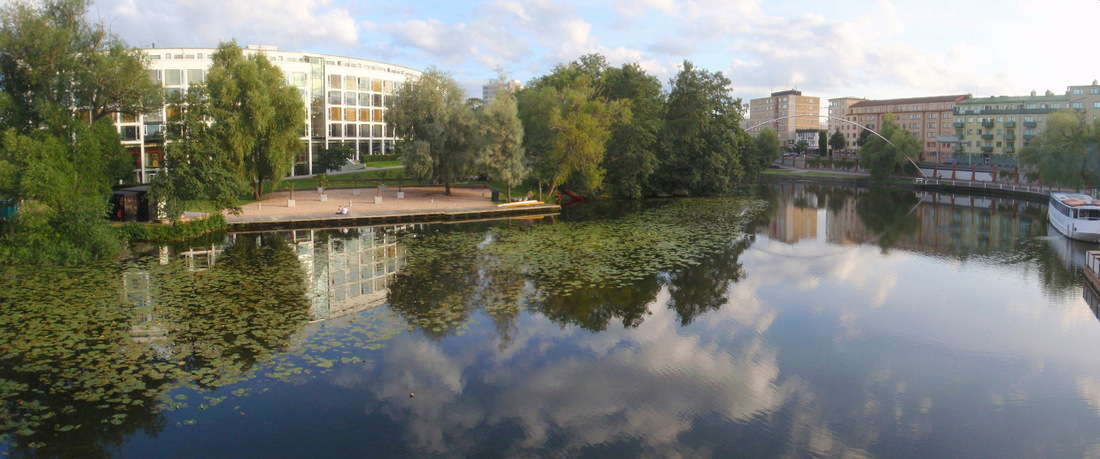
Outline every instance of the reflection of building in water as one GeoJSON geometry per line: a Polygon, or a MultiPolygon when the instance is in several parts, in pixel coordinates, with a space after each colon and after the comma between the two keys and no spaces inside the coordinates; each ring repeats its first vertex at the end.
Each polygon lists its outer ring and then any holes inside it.
{"type": "Polygon", "coordinates": [[[155,306],[153,298],[153,282],[151,273],[144,270],[132,270],[123,273],[123,303],[135,308],[134,322],[131,328],[131,335],[134,341],[150,343],[162,342],[166,336],[166,331],[157,324],[155,306]]]}
{"type": "Polygon", "coordinates": [[[330,230],[301,230],[292,232],[290,240],[298,253],[298,257],[310,285],[311,313],[316,320],[333,318],[357,312],[384,304],[387,296],[387,289],[397,272],[405,263],[404,250],[397,244],[397,233],[406,229],[405,225],[384,227],[366,227],[355,229],[347,235],[332,234],[330,230]],[[322,232],[328,232],[327,237],[320,237],[322,232]]]}
{"type": "MultiPolygon", "coordinates": [[[[1026,238],[1045,235],[1045,222],[1042,204],[1003,198],[927,193],[919,193],[920,202],[910,213],[920,220],[920,225],[911,233],[899,234],[892,247],[926,253],[953,254],[984,254],[1014,248],[1026,238]]],[[[827,203],[826,238],[829,242],[839,244],[854,244],[875,243],[882,235],[869,233],[857,210],[857,204],[865,190],[848,194],[841,192],[850,189],[841,188],[826,192],[829,200],[843,200],[843,205],[827,203]]]]}
{"type": "MultiPolygon", "coordinates": [[[[179,257],[185,260],[190,271],[199,271],[208,269],[216,263],[217,259],[224,251],[224,246],[220,246],[212,244],[204,247],[192,247],[185,251],[178,254],[179,257]]],[[[163,260],[161,264],[167,264],[163,260]]]]}
{"type": "Polygon", "coordinates": [[[1090,281],[1085,281],[1083,288],[1083,298],[1099,321],[1100,319],[1100,294],[1092,284],[1090,281]]]}
{"type": "Polygon", "coordinates": [[[771,239],[791,243],[795,243],[802,239],[813,239],[817,237],[817,206],[818,200],[816,194],[807,193],[805,184],[783,184],[779,186],[783,191],[777,212],[770,224],[768,234],[771,239]]]}

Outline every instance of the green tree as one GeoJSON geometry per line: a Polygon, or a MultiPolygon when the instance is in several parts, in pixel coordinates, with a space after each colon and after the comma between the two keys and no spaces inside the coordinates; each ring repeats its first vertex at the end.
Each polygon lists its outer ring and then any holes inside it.
{"type": "Polygon", "coordinates": [[[856,145],[861,147],[868,141],[871,134],[870,130],[866,128],[863,128],[860,133],[856,141],[856,145]]]}
{"type": "Polygon", "coordinates": [[[420,180],[443,183],[446,195],[450,195],[450,185],[461,177],[468,176],[473,170],[481,142],[476,119],[463,91],[451,76],[433,66],[417,78],[407,82],[387,101],[389,122],[396,126],[396,133],[399,138],[399,150],[402,154],[407,174],[420,180]]]}
{"type": "Polygon", "coordinates": [[[89,3],[81,0],[50,0],[35,2],[17,0],[0,7],[0,125],[0,197],[23,201],[17,218],[0,226],[0,261],[75,263],[116,253],[120,241],[105,219],[112,182],[129,177],[133,164],[121,145],[112,120],[116,114],[136,116],[158,105],[160,94],[148,77],[140,50],[132,49],[98,23],[90,23],[85,19],[89,3]]]}
{"type": "Polygon", "coordinates": [[[861,148],[862,163],[866,164],[875,183],[884,184],[895,171],[906,162],[918,157],[921,150],[920,142],[916,137],[902,129],[897,123],[893,114],[885,114],[883,118],[882,128],[879,132],[882,137],[876,136],[871,137],[861,148]],[[888,142],[881,137],[890,140],[888,142]]]}
{"type": "Polygon", "coordinates": [[[351,144],[337,143],[333,143],[321,149],[314,161],[314,171],[323,174],[338,170],[345,166],[354,155],[354,149],[351,144]]]}
{"type": "Polygon", "coordinates": [[[834,132],[828,139],[828,144],[832,149],[832,151],[844,150],[847,146],[847,142],[844,136],[838,128],[834,132]]]}
{"type": "Polygon", "coordinates": [[[820,130],[818,134],[818,143],[817,141],[818,149],[818,154],[823,155],[827,154],[831,157],[831,152],[828,151],[828,134],[826,130],[820,130]]]}
{"type": "Polygon", "coordinates": [[[795,143],[794,150],[796,153],[803,154],[809,150],[809,146],[808,142],[804,139],[802,139],[795,143]]]}
{"type": "Polygon", "coordinates": [[[605,186],[615,196],[633,199],[651,193],[650,179],[656,170],[658,162],[657,156],[666,100],[659,79],[646,73],[637,63],[615,68],[608,68],[603,74],[603,84],[610,99],[624,102],[623,110],[630,109],[630,118],[620,117],[612,126],[611,136],[607,144],[603,165],[606,171],[605,186]]]}
{"type": "Polygon", "coordinates": [[[536,80],[519,95],[520,117],[524,124],[525,140],[534,177],[542,183],[548,183],[552,195],[558,186],[567,185],[578,190],[595,190],[602,186],[606,170],[602,167],[607,143],[611,136],[611,126],[616,122],[628,122],[630,113],[623,102],[608,100],[598,82],[606,65],[599,55],[582,56],[581,61],[557,66],[553,73],[536,80]]]}
{"type": "Polygon", "coordinates": [[[173,107],[167,120],[165,154],[165,171],[155,176],[150,187],[150,193],[153,200],[162,204],[161,209],[169,219],[179,219],[189,202],[201,200],[208,201],[216,212],[226,209],[238,210],[237,199],[249,191],[249,184],[239,169],[232,155],[223,148],[215,133],[216,129],[209,124],[210,101],[203,86],[196,85],[191,87],[187,93],[169,101],[173,107]]]}
{"type": "Polygon", "coordinates": [[[762,128],[751,143],[753,153],[746,156],[754,160],[745,167],[747,178],[754,178],[772,163],[781,156],[780,145],[780,140],[777,133],[769,127],[762,128]]]}
{"type": "Polygon", "coordinates": [[[216,134],[226,149],[232,154],[244,175],[253,185],[254,197],[258,199],[262,196],[264,181],[270,181],[275,185],[292,170],[296,156],[304,150],[300,137],[304,127],[305,108],[298,90],[287,85],[283,72],[260,53],[245,56],[241,48],[233,41],[221,43],[217,51],[211,55],[212,64],[207,75],[206,84],[210,102],[210,114],[216,134]]]}
{"type": "Polygon", "coordinates": [[[741,135],[742,106],[740,100],[730,96],[730,81],[719,72],[714,73],[698,69],[689,61],[685,61],[681,70],[670,82],[671,86],[665,118],[663,156],[657,177],[659,193],[666,195],[714,195],[728,193],[741,179],[745,172],[742,162],[742,149],[747,143],[747,136],[741,135]]]}
{"type": "MultiPolygon", "coordinates": [[[[510,91],[502,89],[496,92],[492,101],[485,105],[478,111],[483,142],[482,160],[493,178],[505,185],[507,199],[511,201],[511,191],[528,175],[528,168],[524,162],[525,156],[523,148],[523,127],[518,115],[518,111],[515,95],[510,91]]],[[[501,75],[498,80],[506,82],[506,75],[501,75]]]]}
{"type": "Polygon", "coordinates": [[[1097,147],[1100,142],[1100,121],[1087,122],[1083,115],[1067,112],[1055,112],[1048,117],[1046,128],[1020,153],[1020,163],[1037,166],[1041,182],[1080,189],[1084,187],[1100,185],[1100,152],[1097,147]]]}

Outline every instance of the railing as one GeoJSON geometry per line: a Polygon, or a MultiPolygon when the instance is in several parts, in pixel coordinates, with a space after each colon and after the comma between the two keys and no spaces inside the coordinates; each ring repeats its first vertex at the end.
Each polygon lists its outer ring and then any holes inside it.
{"type": "Polygon", "coordinates": [[[989,140],[993,139],[994,135],[992,134],[982,134],[982,139],[987,140],[989,140]]]}
{"type": "Polygon", "coordinates": [[[1100,274],[1100,251],[1095,250],[1091,250],[1086,252],[1086,264],[1087,268],[1091,270],[1095,274],[1100,274]]]}
{"type": "Polygon", "coordinates": [[[992,120],[983,120],[981,124],[982,124],[983,127],[993,127],[994,123],[992,120]]]}
{"type": "Polygon", "coordinates": [[[983,181],[953,180],[949,179],[927,178],[923,178],[913,183],[929,185],[938,185],[964,187],[1019,192],[1027,192],[1044,195],[1049,195],[1051,188],[1040,185],[1027,185],[1002,183],[983,181]]]}
{"type": "Polygon", "coordinates": [[[1016,121],[1006,121],[1003,123],[1005,128],[1012,128],[1016,127],[1016,121]]]}
{"type": "Polygon", "coordinates": [[[1024,127],[1031,128],[1033,128],[1037,126],[1037,123],[1034,121],[1024,121],[1023,123],[1024,127]]]}

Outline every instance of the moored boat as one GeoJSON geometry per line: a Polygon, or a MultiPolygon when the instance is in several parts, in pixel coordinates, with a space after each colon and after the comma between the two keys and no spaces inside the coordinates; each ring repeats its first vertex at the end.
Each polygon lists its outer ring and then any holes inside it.
{"type": "Polygon", "coordinates": [[[1072,239],[1095,242],[1100,241],[1100,201],[1088,195],[1077,193],[1051,193],[1048,213],[1050,224],[1064,235],[1072,239]]]}

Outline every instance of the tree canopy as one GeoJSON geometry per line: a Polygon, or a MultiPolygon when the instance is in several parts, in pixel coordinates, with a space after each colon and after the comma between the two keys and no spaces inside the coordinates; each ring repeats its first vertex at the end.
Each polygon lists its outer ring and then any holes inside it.
{"type": "Polygon", "coordinates": [[[829,137],[828,142],[829,147],[831,147],[834,152],[839,150],[843,150],[847,148],[847,142],[844,136],[840,131],[838,127],[829,137]]]}
{"type": "MultiPolygon", "coordinates": [[[[481,107],[478,111],[483,142],[482,147],[483,151],[481,160],[492,177],[497,181],[505,185],[507,199],[511,200],[511,192],[528,174],[523,146],[523,127],[518,115],[518,111],[515,95],[510,91],[502,88],[495,93],[493,100],[481,107]]],[[[505,77],[501,74],[499,81],[506,81],[505,77]]]]}
{"type": "Polygon", "coordinates": [[[1029,146],[1020,151],[1020,163],[1037,166],[1040,178],[1044,183],[1060,185],[1079,189],[1088,186],[1100,186],[1100,121],[1089,122],[1080,115],[1068,112],[1057,112],[1049,115],[1045,130],[1032,140],[1029,146]]]}
{"type": "Polygon", "coordinates": [[[261,197],[265,180],[276,183],[291,172],[296,157],[304,148],[300,139],[304,129],[305,109],[299,90],[287,85],[283,72],[260,53],[245,56],[242,49],[233,41],[221,43],[215,53],[211,55],[212,64],[206,79],[206,86],[210,102],[210,114],[216,135],[226,149],[232,154],[244,175],[252,184],[255,198],[261,197]]]}
{"type": "Polygon", "coordinates": [[[873,181],[879,184],[884,184],[895,171],[906,162],[913,160],[920,154],[921,148],[920,141],[914,136],[901,128],[897,123],[894,114],[885,114],[883,118],[882,128],[879,132],[882,137],[872,135],[863,146],[860,151],[863,163],[867,165],[873,181]]]}
{"type": "Polygon", "coordinates": [[[132,177],[133,163],[122,146],[113,123],[119,114],[135,116],[159,106],[160,93],[146,73],[146,63],[139,50],[130,48],[101,24],[85,20],[89,2],[81,0],[47,0],[40,2],[16,0],[0,7],[0,156],[0,197],[22,202],[16,219],[0,225],[0,261],[75,263],[92,258],[111,256],[119,247],[119,238],[105,220],[112,183],[132,177]]]}
{"type": "Polygon", "coordinates": [[[445,194],[450,195],[451,184],[472,172],[481,143],[472,107],[466,103],[465,93],[450,75],[434,67],[401,86],[388,101],[388,121],[394,125],[399,139],[398,148],[403,157],[407,175],[424,181],[441,182],[445,188],[445,194]]]}

